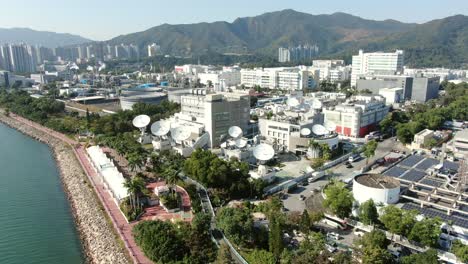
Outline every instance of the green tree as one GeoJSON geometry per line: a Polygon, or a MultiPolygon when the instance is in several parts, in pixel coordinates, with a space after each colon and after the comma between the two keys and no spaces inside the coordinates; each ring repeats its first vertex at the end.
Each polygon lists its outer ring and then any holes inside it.
{"type": "Polygon", "coordinates": [[[455,254],[458,259],[464,263],[468,263],[468,245],[464,245],[460,240],[455,240],[452,245],[452,247],[451,252],[455,254]]]}
{"type": "Polygon", "coordinates": [[[361,222],[367,225],[377,224],[378,220],[378,216],[379,217],[376,206],[375,205],[373,200],[369,198],[369,200],[361,204],[359,208],[359,218],[361,222]]]}
{"type": "Polygon", "coordinates": [[[183,260],[184,252],[188,252],[185,245],[178,235],[174,227],[171,223],[157,220],[155,221],[144,221],[139,223],[133,227],[133,236],[135,237],[135,241],[149,259],[157,263],[170,263],[183,260]]]}
{"type": "Polygon", "coordinates": [[[225,244],[221,244],[219,249],[218,251],[217,258],[214,263],[217,264],[234,264],[236,263],[233,258],[230,251],[229,246],[228,246],[225,244]]]}
{"type": "Polygon", "coordinates": [[[384,264],[388,263],[392,263],[392,258],[390,254],[387,250],[387,246],[390,244],[383,232],[378,230],[374,230],[368,233],[367,233],[360,239],[355,242],[356,246],[355,250],[357,254],[361,259],[363,263],[369,264],[380,263],[384,264]]]}
{"type": "Polygon", "coordinates": [[[282,232],[281,223],[276,219],[270,219],[270,223],[269,244],[269,251],[277,258],[279,258],[283,250],[284,246],[282,237],[282,232]]]}
{"type": "Polygon", "coordinates": [[[379,230],[373,230],[373,231],[366,233],[357,241],[357,245],[359,245],[363,247],[363,248],[370,247],[376,247],[384,249],[388,248],[387,247],[390,243],[387,239],[385,233],[379,230]]]}
{"type": "Polygon", "coordinates": [[[433,249],[430,249],[426,251],[421,253],[416,254],[412,254],[408,256],[406,256],[401,259],[401,263],[404,264],[437,264],[439,263],[437,250],[433,249]]]}
{"type": "Polygon", "coordinates": [[[393,205],[390,205],[382,208],[382,213],[379,219],[382,224],[392,233],[401,235],[406,236],[410,233],[416,221],[415,218],[417,214],[417,211],[413,211],[403,210],[393,205]]]}
{"type": "Polygon", "coordinates": [[[247,259],[248,263],[253,264],[274,264],[276,263],[276,259],[275,257],[272,253],[265,250],[262,250],[254,249],[252,252],[247,255],[247,259]]]}
{"type": "Polygon", "coordinates": [[[306,234],[309,232],[311,227],[312,223],[310,216],[307,210],[305,208],[301,216],[300,226],[299,224],[300,231],[306,234]]]}
{"type": "Polygon", "coordinates": [[[190,258],[193,263],[210,263],[214,261],[216,257],[216,247],[212,240],[209,232],[210,228],[211,220],[211,216],[207,214],[201,213],[197,213],[194,218],[192,222],[191,227],[187,234],[186,232],[180,234],[179,236],[185,240],[185,244],[190,248],[190,258]]]}
{"type": "Polygon", "coordinates": [[[364,147],[364,152],[363,150],[364,155],[366,158],[366,164],[368,164],[369,159],[375,155],[375,151],[377,147],[378,144],[376,140],[372,140],[365,144],[364,147]]]}
{"type": "Polygon", "coordinates": [[[369,247],[363,249],[363,254],[362,252],[361,259],[363,264],[386,264],[393,263],[393,258],[387,249],[380,248],[376,247],[369,247]]]}
{"type": "Polygon", "coordinates": [[[332,181],[326,188],[324,192],[326,196],[325,200],[323,202],[324,207],[329,209],[336,215],[341,218],[344,218],[349,216],[351,212],[354,199],[352,194],[349,190],[345,188],[345,183],[338,181],[332,181]]]}
{"type": "Polygon", "coordinates": [[[415,223],[408,236],[408,239],[418,242],[425,246],[436,247],[441,233],[441,220],[438,218],[425,218],[415,223]]]}
{"type": "Polygon", "coordinates": [[[242,208],[235,208],[223,207],[218,211],[217,216],[217,225],[232,242],[239,245],[244,245],[252,240],[253,230],[253,220],[251,215],[249,211],[242,208]]]}
{"type": "Polygon", "coordinates": [[[351,253],[350,253],[346,251],[341,251],[335,254],[334,254],[332,263],[335,264],[351,264],[352,262],[352,257],[351,253]]]}

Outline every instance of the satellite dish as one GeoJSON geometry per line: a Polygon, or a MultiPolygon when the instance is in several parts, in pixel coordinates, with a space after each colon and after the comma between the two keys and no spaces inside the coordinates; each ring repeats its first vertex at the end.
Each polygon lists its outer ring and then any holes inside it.
{"type": "Polygon", "coordinates": [[[186,128],[182,126],[172,129],[171,130],[171,134],[172,138],[176,141],[183,141],[189,138],[191,134],[191,132],[186,128]]]}
{"type": "Polygon", "coordinates": [[[324,135],[325,135],[329,132],[328,131],[324,126],[317,124],[312,127],[312,132],[315,134],[319,136],[324,135]]]}
{"type": "Polygon", "coordinates": [[[238,148],[244,148],[247,144],[247,140],[240,138],[241,139],[237,139],[235,142],[235,146],[238,148]]]}
{"type": "Polygon", "coordinates": [[[273,148],[272,146],[267,144],[262,143],[258,145],[253,149],[253,154],[255,158],[261,161],[267,161],[273,158],[275,153],[273,148]]]}
{"type": "Polygon", "coordinates": [[[94,71],[94,67],[92,66],[87,66],[86,70],[89,71],[94,71]]]}
{"type": "Polygon", "coordinates": [[[289,97],[287,100],[287,105],[291,107],[297,107],[300,103],[298,99],[294,97],[289,97]]]}
{"type": "Polygon", "coordinates": [[[300,133],[301,135],[307,137],[305,136],[309,136],[311,134],[311,130],[308,128],[302,128],[300,131],[300,133]]]}
{"type": "Polygon", "coordinates": [[[334,132],[336,129],[337,125],[332,121],[326,121],[324,125],[326,129],[330,132],[334,132]]]}
{"type": "Polygon", "coordinates": [[[318,110],[322,109],[323,105],[321,101],[317,99],[313,99],[312,101],[312,105],[313,109],[317,109],[318,110]]]}
{"type": "Polygon", "coordinates": [[[151,131],[153,135],[158,136],[163,136],[167,134],[170,130],[170,123],[166,121],[158,121],[154,123],[153,123],[151,127],[151,131]]]}
{"type": "Polygon", "coordinates": [[[236,138],[238,138],[242,136],[243,132],[241,128],[237,126],[231,126],[228,131],[228,133],[231,137],[236,138]]]}
{"type": "Polygon", "coordinates": [[[145,128],[150,122],[150,117],[146,115],[137,115],[133,120],[133,122],[132,122],[135,127],[140,128],[138,129],[145,128]]]}

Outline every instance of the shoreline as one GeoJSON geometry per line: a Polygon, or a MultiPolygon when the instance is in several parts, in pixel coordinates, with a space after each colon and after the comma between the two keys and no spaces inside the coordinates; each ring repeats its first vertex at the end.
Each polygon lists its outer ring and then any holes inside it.
{"type": "Polygon", "coordinates": [[[46,133],[5,115],[1,112],[0,117],[0,123],[1,123],[25,135],[46,145],[50,148],[60,175],[60,180],[70,206],[76,228],[78,232],[81,243],[84,258],[87,263],[131,263],[127,252],[122,245],[123,243],[116,233],[107,214],[98,198],[93,186],[90,182],[75,154],[72,147],[66,143],[46,133]]]}

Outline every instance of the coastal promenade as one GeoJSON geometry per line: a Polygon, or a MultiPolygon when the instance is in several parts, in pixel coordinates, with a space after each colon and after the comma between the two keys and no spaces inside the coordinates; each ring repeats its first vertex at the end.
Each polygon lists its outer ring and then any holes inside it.
{"type": "Polygon", "coordinates": [[[128,223],[115,202],[100,180],[99,177],[87,157],[86,151],[83,146],[76,141],[70,138],[65,135],[52,130],[34,122],[11,113],[10,117],[20,122],[50,135],[72,146],[75,154],[83,169],[93,186],[96,192],[98,197],[111,220],[114,228],[122,240],[128,252],[134,263],[148,264],[152,263],[143,253],[139,247],[137,246],[132,234],[132,228],[134,224],[128,223]]]}

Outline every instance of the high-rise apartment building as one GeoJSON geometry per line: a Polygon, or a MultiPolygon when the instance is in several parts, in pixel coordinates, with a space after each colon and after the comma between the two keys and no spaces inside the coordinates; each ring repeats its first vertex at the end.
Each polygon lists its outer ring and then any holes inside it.
{"type": "Polygon", "coordinates": [[[368,53],[364,53],[363,50],[360,50],[358,55],[352,56],[352,67],[351,86],[356,86],[357,76],[361,74],[373,73],[378,74],[395,74],[403,72],[404,60],[404,51],[398,50],[392,53],[378,52],[368,53]]]}
{"type": "Polygon", "coordinates": [[[282,63],[284,62],[288,62],[292,59],[290,57],[290,53],[289,49],[281,47],[278,50],[278,61],[282,63]]]}

